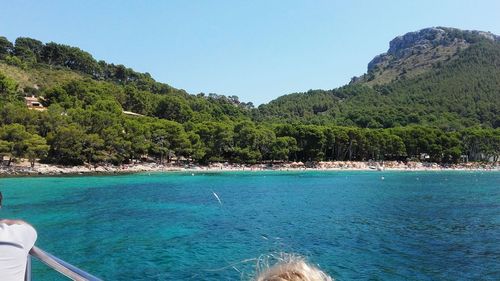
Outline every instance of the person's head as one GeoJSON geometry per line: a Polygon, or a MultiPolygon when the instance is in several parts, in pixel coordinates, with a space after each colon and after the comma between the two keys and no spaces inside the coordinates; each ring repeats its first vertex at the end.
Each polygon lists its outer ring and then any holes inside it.
{"type": "Polygon", "coordinates": [[[333,281],[333,279],[325,273],[316,267],[307,263],[303,258],[295,256],[286,256],[280,261],[274,265],[262,271],[257,277],[254,281],[333,281]]]}

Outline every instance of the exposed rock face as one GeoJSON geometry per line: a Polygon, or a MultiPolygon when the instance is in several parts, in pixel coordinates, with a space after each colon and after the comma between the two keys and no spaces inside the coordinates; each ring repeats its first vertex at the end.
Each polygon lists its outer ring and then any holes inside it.
{"type": "Polygon", "coordinates": [[[364,82],[371,84],[384,84],[404,76],[410,77],[421,73],[432,67],[432,65],[443,61],[453,59],[458,52],[481,40],[490,40],[500,42],[500,37],[489,32],[477,31],[465,31],[453,28],[439,27],[432,27],[413,32],[394,38],[390,43],[389,49],[387,52],[377,56],[368,64],[368,73],[360,77],[356,77],[352,79],[351,83],[364,82]]]}
{"type": "Polygon", "coordinates": [[[428,49],[438,45],[446,46],[451,44],[446,31],[440,28],[428,28],[415,32],[410,32],[402,36],[399,36],[394,39],[390,41],[390,47],[387,53],[398,57],[402,57],[408,54],[412,51],[420,51],[428,49]]]}
{"type": "Polygon", "coordinates": [[[375,66],[389,57],[399,59],[412,55],[416,53],[421,53],[439,46],[444,47],[456,46],[467,47],[476,41],[481,37],[494,41],[500,42],[500,36],[498,36],[489,32],[477,31],[463,31],[455,28],[433,27],[431,28],[427,28],[414,32],[410,32],[404,35],[396,37],[390,42],[390,46],[388,52],[377,56],[368,64],[368,71],[372,70],[375,66]]]}

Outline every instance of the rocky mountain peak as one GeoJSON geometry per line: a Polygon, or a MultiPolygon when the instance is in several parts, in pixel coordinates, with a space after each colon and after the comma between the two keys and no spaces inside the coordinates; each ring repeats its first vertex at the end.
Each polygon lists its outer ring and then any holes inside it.
{"type": "Polygon", "coordinates": [[[451,59],[461,50],[468,48],[469,46],[482,40],[488,40],[500,42],[500,36],[494,34],[490,32],[471,30],[462,30],[454,28],[442,27],[431,27],[408,33],[397,37],[390,41],[389,47],[388,51],[375,57],[368,65],[368,73],[351,81],[352,83],[361,82],[366,82],[370,84],[381,84],[389,82],[403,75],[407,76],[418,75],[436,63],[451,59]]]}
{"type": "Polygon", "coordinates": [[[419,31],[406,33],[405,35],[399,36],[390,41],[389,45],[390,45],[389,49],[387,53],[393,55],[397,57],[401,57],[405,55],[414,50],[423,50],[431,48],[437,45],[449,45],[451,42],[447,39],[447,35],[446,31],[440,28],[427,28],[419,31]]]}
{"type": "Polygon", "coordinates": [[[460,44],[467,45],[476,42],[478,39],[483,38],[495,41],[500,41],[500,36],[488,32],[476,31],[464,31],[452,28],[436,27],[421,29],[420,31],[406,33],[405,35],[399,36],[390,41],[390,46],[387,53],[397,57],[401,57],[406,55],[412,51],[421,51],[439,46],[445,47],[459,43],[460,44]]]}
{"type": "Polygon", "coordinates": [[[378,63],[382,61],[389,56],[398,59],[404,58],[417,53],[421,53],[440,46],[446,48],[452,46],[458,46],[465,48],[471,44],[483,39],[485,39],[500,42],[500,36],[494,34],[490,32],[471,30],[462,30],[454,28],[440,27],[431,27],[408,33],[397,37],[390,41],[388,52],[377,56],[368,64],[368,71],[369,71],[376,67],[378,63]]]}

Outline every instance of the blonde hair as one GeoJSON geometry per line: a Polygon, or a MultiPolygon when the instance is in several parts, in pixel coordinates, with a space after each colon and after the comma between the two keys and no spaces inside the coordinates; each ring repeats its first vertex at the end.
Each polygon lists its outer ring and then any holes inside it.
{"type": "Polygon", "coordinates": [[[316,267],[309,264],[301,257],[290,255],[286,255],[281,257],[279,262],[272,266],[262,271],[257,277],[254,281],[333,281],[333,279],[322,271],[316,267]]]}

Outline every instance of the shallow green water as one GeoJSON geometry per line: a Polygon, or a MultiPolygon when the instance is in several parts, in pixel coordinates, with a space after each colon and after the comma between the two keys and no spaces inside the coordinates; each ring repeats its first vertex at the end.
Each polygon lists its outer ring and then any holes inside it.
{"type": "MultiPolygon", "coordinates": [[[[248,280],[254,271],[255,262],[237,262],[273,253],[290,252],[304,255],[338,280],[500,280],[500,172],[358,172],[237,172],[202,174],[180,173],[90,177],[0,178],[0,189],[4,195],[4,207],[0,212],[0,217],[15,217],[30,221],[38,230],[38,246],[106,280],[248,280]],[[220,205],[213,192],[222,200],[220,205]]],[[[36,262],[34,270],[34,280],[58,280],[58,276],[36,262]]]]}

